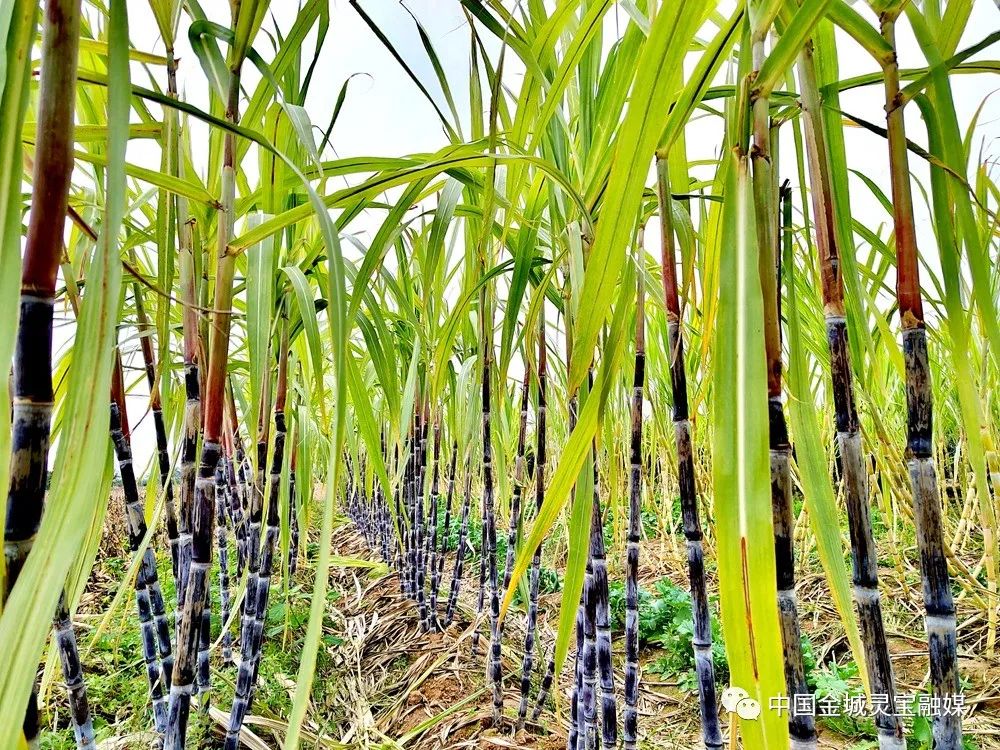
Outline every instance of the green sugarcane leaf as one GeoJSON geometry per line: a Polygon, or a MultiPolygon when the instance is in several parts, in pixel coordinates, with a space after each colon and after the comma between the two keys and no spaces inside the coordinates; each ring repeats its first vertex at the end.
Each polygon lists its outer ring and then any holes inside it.
{"type": "MultiPolygon", "coordinates": [[[[454,174],[457,170],[493,166],[497,164],[522,162],[540,169],[561,187],[585,217],[590,215],[582,197],[578,194],[564,174],[547,161],[538,157],[490,153],[484,154],[478,151],[478,146],[448,147],[437,155],[444,157],[430,160],[411,168],[377,175],[355,186],[348,187],[321,198],[324,205],[329,208],[343,205],[357,198],[370,198],[391,188],[407,184],[445,172],[454,174]]],[[[277,232],[311,217],[313,209],[304,204],[280,214],[256,228],[233,239],[229,246],[238,253],[266,236],[277,232]]],[[[262,136],[246,134],[253,139],[267,142],[262,136]]]]}
{"type": "Polygon", "coordinates": [[[183,3],[179,0],[148,0],[162,40],[166,48],[173,48],[183,3]]]}
{"type": "MultiPolygon", "coordinates": [[[[270,347],[275,308],[274,274],[277,264],[277,255],[274,236],[269,236],[247,252],[247,301],[246,334],[249,362],[250,413],[257,416],[264,396],[261,391],[264,384],[264,374],[271,369],[270,347]]],[[[266,216],[256,213],[248,216],[248,225],[252,227],[266,220],[266,216]]]]}
{"type": "Polygon", "coordinates": [[[780,625],[778,621],[768,448],[767,394],[763,326],[763,306],[757,263],[753,205],[746,157],[736,157],[727,175],[720,263],[725,272],[720,275],[718,323],[713,360],[713,473],[721,612],[732,684],[745,690],[763,708],[759,721],[740,722],[740,734],[748,747],[775,750],[789,746],[787,718],[767,709],[771,696],[782,694],[785,689],[780,625]]]}
{"type": "MultiPolygon", "coordinates": [[[[286,266],[281,269],[288,278],[292,286],[296,299],[305,334],[312,363],[313,374],[316,381],[315,385],[317,394],[322,396],[324,385],[324,377],[325,363],[320,336],[317,310],[308,281],[300,268],[296,266],[286,266]]],[[[322,416],[325,422],[325,407],[321,398],[320,408],[322,416]]]]}
{"type": "Polygon", "coordinates": [[[560,65],[548,83],[545,100],[539,113],[534,113],[529,109],[527,113],[532,116],[531,125],[534,133],[527,149],[529,153],[534,152],[547,129],[549,121],[561,103],[565,89],[573,78],[587,51],[595,49],[592,45],[593,40],[599,36],[604,17],[613,4],[612,0],[599,0],[585,6],[586,11],[570,44],[563,55],[560,65]]]}
{"type": "Polygon", "coordinates": [[[614,287],[625,261],[627,244],[641,200],[648,165],[663,127],[673,98],[670,90],[682,60],[704,16],[705,3],[697,1],[663,5],[653,21],[651,33],[643,49],[628,109],[619,134],[600,223],[595,236],[583,282],[582,302],[573,333],[573,359],[570,364],[569,383],[571,392],[578,388],[590,366],[599,331],[611,306],[614,287]]]}
{"type": "Polygon", "coordinates": [[[777,83],[783,79],[811,35],[815,26],[825,15],[832,0],[803,0],[759,70],[753,83],[755,96],[768,97],[777,83]]]}
{"type": "MultiPolygon", "coordinates": [[[[180,178],[159,171],[147,169],[129,163],[125,165],[127,176],[138,179],[177,195],[181,196],[214,208],[218,207],[218,200],[196,180],[180,178]]],[[[108,167],[108,161],[105,155],[99,153],[76,150],[73,158],[102,167],[108,167]]]]}
{"type": "Polygon", "coordinates": [[[189,42],[199,62],[212,90],[221,102],[226,102],[228,94],[230,74],[223,56],[216,42],[220,38],[231,43],[234,35],[230,30],[205,20],[196,20],[191,25],[188,32],[189,42]]]}
{"type": "Polygon", "coordinates": [[[451,90],[447,75],[432,42],[424,27],[414,13],[404,5],[404,9],[409,15],[417,28],[423,48],[431,63],[452,117],[458,139],[462,139],[461,120],[451,90]]]}
{"type": "MultiPolygon", "coordinates": [[[[118,255],[118,240],[126,205],[125,157],[130,109],[129,50],[126,0],[110,1],[107,120],[109,129],[105,216],[98,247],[89,266],[87,295],[84,299],[73,345],[74,359],[66,396],[67,404],[45,511],[34,545],[0,618],[0,684],[0,716],[20,716],[24,711],[49,630],[50,620],[65,586],[70,570],[105,499],[100,495],[107,455],[108,415],[112,364],[121,295],[121,266],[118,255]]],[[[15,747],[21,740],[21,721],[1,721],[0,726],[0,747],[15,747]]]]}
{"type": "Polygon", "coordinates": [[[683,136],[684,127],[690,120],[693,111],[703,99],[723,62],[727,57],[735,42],[744,17],[744,10],[741,5],[721,28],[703,53],[699,58],[695,68],[670,112],[664,132],[657,153],[661,155],[678,151],[671,148],[677,139],[683,136]]]}

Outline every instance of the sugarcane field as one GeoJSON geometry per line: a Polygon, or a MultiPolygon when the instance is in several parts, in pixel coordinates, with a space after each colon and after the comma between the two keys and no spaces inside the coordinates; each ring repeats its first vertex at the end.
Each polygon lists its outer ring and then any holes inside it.
{"type": "Polygon", "coordinates": [[[0,750],[507,750],[1000,750],[1000,0],[0,0],[0,371],[0,487],[6,488],[0,580],[0,750]]]}

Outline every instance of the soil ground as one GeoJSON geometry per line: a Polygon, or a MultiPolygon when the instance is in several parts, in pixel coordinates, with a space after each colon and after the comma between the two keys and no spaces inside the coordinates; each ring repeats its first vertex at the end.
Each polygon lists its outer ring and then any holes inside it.
{"type": "MultiPolygon", "coordinates": [[[[301,747],[439,750],[446,748],[532,748],[552,750],[566,746],[570,657],[558,683],[559,695],[550,697],[537,723],[515,733],[512,721],[500,728],[492,728],[492,692],[486,685],[484,669],[488,636],[481,637],[478,656],[471,654],[479,565],[469,565],[454,624],[444,633],[421,633],[417,606],[400,593],[395,576],[382,567],[332,566],[321,650],[301,747]]],[[[108,622],[105,613],[119,588],[125,562],[120,521],[112,512],[95,568],[80,604],[77,626],[101,748],[119,750],[150,746],[149,710],[131,602],[126,601],[108,622]]],[[[307,617],[316,545],[313,541],[296,576],[273,592],[257,696],[243,734],[244,746],[256,750],[282,746],[307,617]]],[[[961,668],[968,714],[964,726],[972,748],[1000,749],[1000,660],[988,661],[976,651],[985,628],[965,596],[958,597],[961,668]]],[[[696,696],[647,668],[663,652],[649,647],[642,652],[640,726],[641,748],[700,748],[698,700],[696,696]]],[[[918,693],[927,681],[919,579],[899,580],[889,568],[883,571],[883,590],[901,592],[884,600],[893,661],[900,693],[918,693]]],[[[818,565],[800,577],[798,591],[803,629],[810,637],[819,663],[844,662],[850,656],[818,565]]],[[[217,748],[228,719],[235,668],[219,668],[219,644],[215,644],[211,704],[207,714],[192,712],[192,746],[217,748]]],[[[57,666],[50,658],[43,687],[43,749],[72,748],[57,666]]],[[[655,538],[642,547],[640,579],[647,588],[664,576],[685,587],[684,559],[673,543],[655,538]]],[[[503,654],[506,717],[517,714],[524,615],[514,609],[505,627],[503,654]]],[[[378,562],[344,518],[332,536],[332,554],[349,560],[378,562]]],[[[539,639],[548,660],[562,593],[545,595],[540,600],[539,639]]],[[[836,731],[843,727],[820,721],[820,747],[859,750],[875,746],[865,739],[836,731]]],[[[614,650],[620,700],[623,644],[616,633],[614,650]]],[[[160,563],[168,603],[173,595],[168,563],[160,563]]],[[[451,574],[446,572],[438,604],[443,612],[451,574]]],[[[620,567],[612,561],[611,580],[622,577],[620,567]]],[[[541,676],[536,674],[532,688],[533,703],[541,676]]],[[[911,738],[910,748],[925,747],[911,738]]]]}

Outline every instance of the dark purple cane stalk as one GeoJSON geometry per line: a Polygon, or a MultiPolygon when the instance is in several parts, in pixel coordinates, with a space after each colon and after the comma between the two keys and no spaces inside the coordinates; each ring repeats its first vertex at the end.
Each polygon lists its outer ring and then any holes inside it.
{"type": "Polygon", "coordinates": [[[224,435],[227,448],[223,458],[227,487],[228,513],[234,532],[237,553],[235,575],[237,581],[241,578],[246,562],[248,531],[246,527],[245,501],[246,489],[245,457],[238,424],[235,400],[230,379],[227,389],[227,420],[224,435]]]}
{"type": "Polygon", "coordinates": [[[199,697],[199,708],[202,713],[207,715],[210,704],[209,692],[210,688],[210,666],[209,661],[211,642],[211,600],[210,593],[211,589],[210,584],[206,588],[205,598],[201,615],[201,622],[199,632],[199,645],[197,659],[197,674],[196,679],[197,693],[199,697]]]}
{"type": "Polygon", "coordinates": [[[180,296],[182,307],[183,351],[185,398],[182,444],[180,458],[180,487],[178,495],[177,519],[178,533],[175,589],[178,612],[182,608],[187,585],[191,556],[191,520],[195,491],[198,436],[202,425],[200,376],[199,371],[200,343],[198,304],[196,285],[196,270],[191,226],[186,224],[179,228],[179,256],[180,296]]]}
{"type": "MultiPolygon", "coordinates": [[[[120,357],[116,354],[115,368],[113,372],[111,401],[112,407],[110,427],[112,440],[119,463],[130,536],[130,550],[135,553],[146,534],[146,523],[133,470],[129,426],[124,407],[124,385],[120,357]],[[116,438],[114,429],[116,416],[121,435],[116,438]]],[[[147,590],[155,630],[158,653],[163,673],[164,685],[168,685],[171,680],[174,662],[171,645],[170,628],[156,566],[155,554],[151,546],[147,546],[140,571],[143,584],[147,590]]]]}
{"type": "Polygon", "coordinates": [[[555,658],[554,654],[549,658],[545,672],[541,682],[539,691],[534,708],[533,708],[531,720],[537,722],[543,710],[554,680],[555,672],[555,658]]]}
{"type": "MultiPolygon", "coordinates": [[[[465,553],[468,537],[468,526],[471,501],[471,484],[472,478],[471,459],[467,458],[464,469],[465,482],[464,487],[464,498],[461,515],[459,534],[446,614],[442,629],[447,628],[453,620],[458,597],[462,581],[465,553]]],[[[475,631],[472,638],[476,637],[475,631]]]]}
{"type": "Polygon", "coordinates": [[[237,554],[235,576],[238,581],[241,577],[247,565],[248,545],[248,524],[246,514],[246,499],[247,487],[245,473],[245,465],[241,455],[242,451],[237,447],[237,456],[228,464],[227,469],[231,501],[229,511],[235,534],[237,547],[237,554]]]}
{"type": "Polygon", "coordinates": [[[471,653],[474,655],[478,654],[478,647],[480,636],[478,623],[481,619],[485,604],[486,595],[488,540],[487,535],[487,520],[485,510],[485,498],[481,502],[481,537],[479,553],[479,581],[476,616],[478,624],[471,637],[471,653]]]}
{"type": "MultiPolygon", "coordinates": [[[[546,433],[547,411],[546,399],[547,377],[547,351],[546,347],[544,309],[539,313],[539,321],[537,341],[537,393],[536,418],[535,485],[536,515],[544,500],[544,488],[546,461],[546,433]]],[[[529,597],[527,613],[524,651],[520,686],[521,694],[518,712],[518,728],[523,728],[526,717],[530,690],[530,682],[533,665],[535,638],[537,624],[541,563],[541,544],[534,550],[529,577],[529,597]]]]}
{"type": "MultiPolygon", "coordinates": [[[[436,529],[436,519],[432,516],[436,511],[436,494],[431,497],[431,520],[426,519],[424,512],[424,489],[426,469],[428,418],[424,418],[421,427],[421,440],[419,477],[416,494],[417,498],[415,516],[416,523],[415,552],[417,600],[421,629],[425,631],[430,629],[430,614],[428,608],[425,587],[426,551],[430,536],[430,531],[426,527],[428,523],[434,523],[436,529]]],[[[435,454],[435,467],[439,449],[439,442],[435,454]]]]}
{"type": "Polygon", "coordinates": [[[409,524],[408,529],[408,552],[407,556],[408,574],[408,586],[410,599],[416,601],[417,595],[417,517],[418,485],[420,457],[420,438],[419,407],[415,411],[410,448],[408,477],[406,498],[407,502],[409,524]]]}
{"type": "Polygon", "coordinates": [[[433,630],[436,626],[436,614],[437,570],[437,532],[438,528],[437,519],[439,497],[440,451],[441,436],[440,431],[440,423],[435,420],[434,429],[434,438],[431,497],[429,515],[430,531],[427,542],[429,553],[428,567],[431,575],[429,604],[422,626],[424,630],[433,630]]]}
{"type": "Polygon", "coordinates": [[[608,581],[603,534],[603,519],[598,486],[597,451],[595,443],[594,448],[594,492],[591,534],[591,554],[593,566],[592,590],[594,616],[596,657],[600,680],[601,722],[601,743],[604,750],[612,750],[616,747],[618,738],[617,717],[617,704],[615,695],[610,624],[608,581]]]}
{"type": "MultiPolygon", "coordinates": [[[[960,693],[957,647],[956,613],[947,563],[941,505],[935,468],[932,424],[933,392],[919,274],[919,252],[917,244],[904,118],[905,101],[900,90],[897,55],[893,54],[884,67],[884,81],[897,267],[897,298],[901,323],[906,382],[907,423],[906,459],[910,476],[917,541],[920,557],[932,697],[943,707],[954,706],[960,693]]],[[[932,719],[934,746],[937,750],[961,750],[963,743],[961,711],[941,709],[932,719]]],[[[896,51],[895,24],[900,8],[894,5],[880,16],[882,38],[896,51]]]]}
{"type": "Polygon", "coordinates": [[[642,471],[642,420],[645,365],[644,263],[645,257],[642,241],[644,228],[639,229],[639,259],[640,267],[637,281],[635,339],[635,360],[631,401],[629,516],[627,537],[625,647],[626,657],[624,685],[623,737],[625,750],[635,750],[638,746],[639,628],[639,599],[638,572],[641,523],[642,471]]]}
{"type": "MultiPolygon", "coordinates": [[[[394,500],[396,521],[395,554],[395,567],[402,593],[406,594],[405,581],[405,557],[404,553],[406,532],[406,519],[404,513],[403,493],[405,486],[405,467],[404,469],[404,478],[394,490],[394,500]]],[[[397,472],[400,463],[399,450],[398,444],[394,449],[394,462],[397,472]]]]}
{"type": "Polygon", "coordinates": [[[299,547],[298,496],[296,486],[297,440],[292,446],[289,479],[289,521],[290,535],[288,557],[288,573],[290,577],[294,576],[297,570],[299,547]]]}
{"type": "Polygon", "coordinates": [[[498,727],[502,722],[503,697],[501,651],[501,643],[502,635],[499,622],[500,611],[496,553],[496,521],[494,505],[494,482],[492,461],[491,400],[491,353],[488,347],[483,366],[482,399],[483,477],[484,490],[483,502],[486,525],[484,529],[487,557],[487,572],[490,591],[490,618],[491,640],[488,668],[488,678],[493,688],[493,724],[498,727]]]}
{"type": "MultiPolygon", "coordinates": [[[[835,230],[835,219],[826,140],[811,44],[800,55],[798,66],[807,158],[810,174],[810,190],[816,227],[816,240],[832,379],[831,383],[844,495],[852,554],[852,582],[872,694],[885,695],[890,706],[895,706],[895,684],[883,619],[879,587],[877,554],[871,521],[869,496],[853,382],[839,245],[835,230]]],[[[880,749],[895,750],[905,747],[902,721],[891,712],[880,712],[874,717],[880,749]]],[[[786,195],[784,209],[785,241],[790,251],[791,197],[786,195]]],[[[787,578],[779,588],[794,588],[794,579],[789,562],[782,566],[779,559],[779,578],[786,571],[787,578]]],[[[789,541],[786,556],[791,558],[791,545],[789,541]]],[[[790,510],[785,523],[790,523],[790,510]]]]}
{"type": "Polygon", "coordinates": [[[216,471],[216,541],[219,559],[220,612],[220,624],[222,632],[222,657],[223,665],[227,666],[233,663],[232,650],[232,635],[228,623],[231,611],[229,569],[229,560],[226,506],[229,502],[229,485],[225,477],[225,461],[220,463],[216,471]]]}
{"type": "MultiPolygon", "coordinates": [[[[164,493],[165,523],[170,549],[173,574],[176,582],[178,572],[178,534],[176,508],[174,504],[173,489],[170,473],[170,457],[165,424],[162,409],[159,381],[157,377],[155,357],[152,337],[153,329],[147,318],[140,284],[136,282],[133,286],[133,293],[136,309],[137,327],[140,334],[140,349],[142,354],[150,395],[149,403],[153,418],[160,485],[164,493]]],[[[168,683],[170,678],[167,674],[168,683]]]]}
{"type": "Polygon", "coordinates": [[[574,708],[576,715],[576,741],[575,750],[591,750],[597,747],[597,704],[595,698],[597,674],[597,649],[594,643],[597,633],[595,628],[588,638],[587,614],[588,600],[594,576],[588,559],[587,569],[576,615],[577,636],[576,681],[576,698],[574,708]],[[588,678],[588,663],[592,664],[588,678]],[[588,705],[592,713],[588,720],[588,705]]]}
{"type": "Polygon", "coordinates": [[[668,339],[675,440],[678,459],[678,479],[684,533],[687,541],[688,565],[694,631],[692,640],[699,691],[703,740],[706,750],[722,749],[723,739],[719,722],[712,648],[712,634],[704,567],[704,557],[693,458],[693,452],[689,417],[680,305],[676,272],[675,249],[666,159],[657,157],[657,168],[661,231],[661,269],[668,328],[668,339]]]}
{"type": "Polygon", "coordinates": [[[530,368],[525,368],[525,372],[522,388],[517,448],[515,463],[515,479],[512,495],[510,525],[509,525],[503,583],[503,591],[508,588],[513,571],[514,555],[517,544],[518,531],[521,521],[521,506],[523,490],[527,480],[525,468],[525,450],[529,396],[530,368]]]}
{"type": "Polygon", "coordinates": [[[432,563],[432,577],[430,599],[430,605],[434,626],[438,628],[439,622],[437,616],[437,598],[447,554],[452,508],[455,485],[455,476],[458,450],[457,441],[453,442],[449,471],[447,498],[441,547],[438,555],[436,569],[432,563]]]}
{"type": "Polygon", "coordinates": [[[264,543],[260,550],[254,601],[251,603],[252,619],[246,628],[247,650],[243,652],[238,673],[233,705],[224,746],[228,750],[236,750],[239,746],[243,722],[252,704],[254,688],[259,667],[262,648],[264,623],[266,618],[274,556],[280,530],[279,499],[286,438],[285,410],[288,385],[288,353],[289,337],[287,316],[283,306],[278,357],[278,368],[274,412],[274,445],[270,470],[270,480],[264,543]]]}
{"type": "Polygon", "coordinates": [[[583,651],[581,663],[582,679],[582,691],[580,699],[580,710],[582,710],[584,732],[577,742],[588,749],[597,747],[597,727],[598,659],[596,621],[597,598],[595,590],[593,561],[592,556],[587,563],[583,595],[583,651]]]}
{"type": "MultiPolygon", "coordinates": [[[[235,135],[228,131],[224,138],[221,183],[221,202],[223,209],[218,216],[215,280],[211,319],[211,336],[208,342],[208,368],[205,380],[204,411],[204,435],[191,513],[192,555],[183,605],[179,613],[176,666],[173,676],[165,744],[166,750],[182,750],[186,741],[187,722],[194,679],[202,613],[210,586],[210,571],[213,549],[215,470],[221,455],[227,376],[236,256],[229,252],[229,239],[233,234],[237,163],[235,135]]],[[[230,67],[226,120],[235,124],[238,120],[241,60],[237,60],[230,67]]]]}
{"type": "Polygon", "coordinates": [[[54,634],[60,658],[66,691],[68,696],[71,718],[77,750],[93,750],[96,746],[94,732],[77,644],[69,612],[63,594],[60,598],[54,621],[54,634]]]}
{"type": "Polygon", "coordinates": [[[416,521],[416,477],[419,472],[417,466],[419,459],[419,417],[415,415],[410,438],[406,472],[404,476],[404,500],[406,511],[407,523],[405,533],[405,556],[406,570],[404,591],[411,599],[416,600],[416,536],[417,532],[416,521]]]}
{"type": "MultiPolygon", "coordinates": [[[[157,634],[161,629],[166,630],[167,641],[169,645],[169,628],[163,609],[163,601],[159,591],[154,553],[151,548],[147,546],[137,573],[135,585],[136,603],[139,619],[144,661],[148,678],[155,725],[158,732],[163,732],[166,725],[166,706],[164,691],[166,667],[162,665],[157,650],[157,634]],[[154,618],[150,581],[156,582],[161,618],[154,618]]],[[[130,552],[136,554],[147,531],[143,506],[140,501],[132,463],[131,447],[124,434],[122,417],[117,399],[113,398],[110,405],[110,432],[119,466],[130,552]]],[[[120,359],[116,363],[116,371],[120,372],[120,359]]],[[[120,382],[119,377],[114,377],[113,386],[120,382]]]]}
{"type": "MultiPolygon", "coordinates": [[[[246,553],[247,574],[246,589],[241,616],[240,639],[241,662],[249,658],[252,651],[251,643],[253,627],[256,616],[255,608],[258,600],[258,589],[261,549],[261,530],[264,520],[264,495],[266,488],[267,466],[267,448],[269,440],[271,415],[271,371],[269,367],[263,368],[257,419],[256,464],[256,480],[247,486],[249,522],[247,526],[246,553]]],[[[270,360],[271,351],[269,346],[267,359],[270,360]]]]}

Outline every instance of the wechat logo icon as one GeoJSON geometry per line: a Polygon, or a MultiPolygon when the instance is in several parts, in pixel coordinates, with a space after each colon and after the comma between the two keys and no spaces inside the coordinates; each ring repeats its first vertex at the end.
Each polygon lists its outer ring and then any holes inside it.
{"type": "Polygon", "coordinates": [[[736,713],[739,718],[750,721],[758,719],[761,713],[761,707],[758,701],[750,697],[747,691],[742,688],[735,686],[730,686],[723,691],[722,698],[723,707],[731,714],[736,713]]]}

